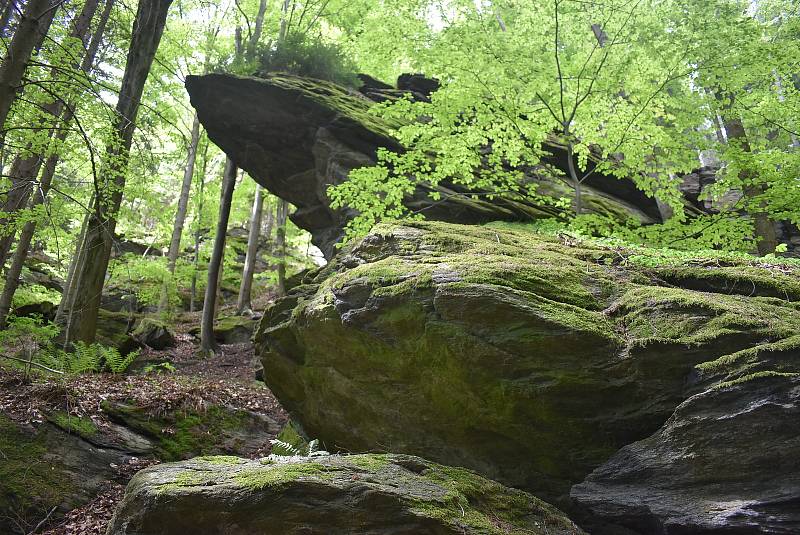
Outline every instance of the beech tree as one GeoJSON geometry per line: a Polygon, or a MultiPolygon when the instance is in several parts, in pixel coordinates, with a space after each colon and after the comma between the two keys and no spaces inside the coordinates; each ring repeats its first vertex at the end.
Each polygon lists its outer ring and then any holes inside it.
{"type": "Polygon", "coordinates": [[[78,341],[92,343],[95,337],[100,299],[113,244],[116,219],[121,203],[126,177],[126,170],[140,101],[151,65],[161,38],[171,0],[140,0],[133,29],[131,42],[116,109],[117,113],[111,137],[108,142],[103,166],[95,184],[96,193],[94,206],[87,218],[86,227],[77,255],[78,259],[72,280],[65,296],[67,316],[64,331],[65,346],[78,341]]]}

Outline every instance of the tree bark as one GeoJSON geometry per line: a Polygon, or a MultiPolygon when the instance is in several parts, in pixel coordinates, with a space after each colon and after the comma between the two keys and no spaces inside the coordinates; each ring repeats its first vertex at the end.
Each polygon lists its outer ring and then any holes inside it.
{"type": "Polygon", "coordinates": [[[17,0],[8,0],[3,7],[0,13],[0,36],[6,36],[6,32],[9,27],[13,13],[15,9],[15,5],[17,0]]]}
{"type": "Polygon", "coordinates": [[[228,223],[231,209],[231,202],[236,181],[237,169],[233,161],[227,157],[222,183],[219,212],[213,250],[208,266],[208,276],[203,305],[203,311],[201,321],[201,330],[200,353],[206,355],[215,354],[218,348],[214,335],[213,329],[215,317],[218,281],[221,272],[220,268],[223,260],[228,223]]]}
{"type": "MultiPolygon", "coordinates": [[[[777,245],[777,237],[774,224],[762,206],[758,206],[748,210],[753,220],[758,253],[763,256],[774,252],[777,245]]],[[[726,99],[718,93],[716,98],[723,102],[721,118],[729,144],[736,144],[743,152],[750,153],[751,149],[743,123],[739,117],[731,113],[733,105],[733,96],[728,95],[726,99]]],[[[764,188],[761,184],[743,187],[743,194],[752,199],[764,193],[764,188]]],[[[753,178],[752,171],[742,170],[739,177],[746,183],[753,178]]]]}
{"type": "Polygon", "coordinates": [[[21,19],[12,39],[0,69],[0,130],[4,130],[7,118],[20,86],[25,71],[32,54],[37,45],[48,31],[59,5],[51,6],[50,0],[29,0],[22,15],[21,19]]]}
{"type": "Polygon", "coordinates": [[[570,181],[575,191],[575,205],[574,207],[576,215],[581,215],[583,210],[582,191],[582,183],[576,172],[574,161],[574,154],[572,142],[570,140],[567,144],[567,163],[570,181]]]}
{"type": "Polygon", "coordinates": [[[277,292],[279,296],[285,295],[286,291],[285,285],[286,271],[286,225],[288,209],[288,205],[287,201],[281,199],[278,204],[276,218],[276,244],[278,261],[277,270],[278,279],[277,284],[277,292]]]}
{"type": "Polygon", "coordinates": [[[263,26],[265,14],[267,6],[267,0],[260,0],[259,8],[255,20],[255,28],[248,42],[245,54],[245,56],[248,62],[254,61],[256,56],[257,46],[263,31],[263,26]]]}
{"type": "Polygon", "coordinates": [[[90,214],[71,289],[75,296],[72,307],[67,313],[67,323],[64,334],[66,346],[78,341],[94,343],[101,294],[113,244],[117,213],[121,204],[131,146],[141,97],[166,21],[168,10],[172,0],[140,0],[132,33],[132,37],[117,106],[117,116],[114,126],[114,137],[106,149],[106,156],[96,188],[98,192],[94,209],[90,214]]]}
{"type": "Polygon", "coordinates": [[[199,199],[195,221],[194,244],[193,267],[190,294],[190,312],[195,312],[196,308],[196,300],[197,274],[199,266],[199,254],[201,230],[201,224],[204,201],[205,187],[205,180],[208,164],[208,140],[205,141],[203,155],[203,164],[199,188],[199,199]]]}
{"type": "Polygon", "coordinates": [[[259,240],[263,207],[263,198],[261,186],[257,184],[255,194],[251,215],[247,249],[240,288],[237,304],[237,315],[243,315],[247,314],[252,315],[251,298],[252,283],[258,251],[258,244],[259,240]]]}

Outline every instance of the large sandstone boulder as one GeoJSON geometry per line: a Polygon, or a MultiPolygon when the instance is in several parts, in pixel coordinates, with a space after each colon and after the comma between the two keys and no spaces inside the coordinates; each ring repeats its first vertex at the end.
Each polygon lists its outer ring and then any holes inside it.
{"type": "Polygon", "coordinates": [[[415,457],[396,455],[359,455],[292,458],[270,457],[257,462],[231,457],[203,457],[179,463],[160,465],[139,472],[130,483],[108,530],[109,535],[183,535],[191,533],[238,535],[350,535],[402,535],[525,534],[570,535],[583,533],[563,513],[526,493],[508,488],[463,469],[440,466],[415,457]]]}
{"type": "MultiPolygon", "coordinates": [[[[252,177],[272,193],[292,203],[297,209],[290,217],[293,222],[312,234],[314,244],[330,259],[336,251],[334,246],[343,235],[342,229],[355,213],[350,210],[332,210],[326,191],[330,185],[343,182],[352,169],[374,164],[377,149],[404,150],[393,136],[393,126],[368,112],[374,102],[363,95],[332,83],[289,75],[272,73],[259,78],[217,74],[187,77],[186,86],[199,118],[211,140],[252,177]]],[[[421,187],[403,201],[411,209],[422,210],[429,219],[471,224],[498,220],[519,221],[559,215],[561,209],[529,201],[506,199],[501,196],[491,200],[484,198],[472,199],[457,194],[459,188],[443,183],[437,190],[443,197],[439,202],[429,198],[430,189],[421,187]]],[[[639,192],[632,182],[597,173],[586,181],[584,196],[585,210],[590,213],[602,213],[622,220],[632,218],[649,224],[661,218],[656,201],[639,192]]],[[[530,179],[540,181],[540,192],[559,197],[570,197],[573,193],[558,180],[543,178],[548,173],[538,170],[530,179]]],[[[544,159],[545,163],[563,170],[567,169],[566,152],[553,145],[551,156],[544,159]]],[[[412,76],[403,82],[414,94],[422,82],[412,76]]],[[[390,89],[376,87],[366,92],[378,100],[390,89]]]]}
{"type": "MultiPolygon", "coordinates": [[[[761,376],[799,373],[800,281],[797,269],[753,260],[688,260],[642,249],[630,250],[588,244],[566,235],[547,237],[514,225],[480,227],[428,222],[380,226],[321,270],[309,274],[267,311],[255,337],[267,384],[309,436],[323,440],[327,447],[358,451],[379,449],[426,456],[437,462],[460,465],[568,507],[570,488],[604,465],[573,493],[579,509],[596,519],[634,527],[666,525],[684,505],[681,494],[716,504],[724,494],[711,492],[731,479],[723,471],[691,472],[688,461],[724,466],[726,455],[738,457],[739,482],[778,480],[787,482],[778,493],[785,503],[800,499],[797,464],[775,461],[777,455],[796,455],[796,442],[788,441],[796,414],[788,391],[765,425],[739,436],[740,408],[763,400],[761,376]],[[676,419],[701,417],[716,421],[715,426],[695,426],[691,452],[684,443],[649,437],[656,432],[668,437],[676,419]],[[629,482],[617,469],[629,461],[613,459],[616,451],[635,442],[629,455],[638,455],[640,469],[629,482]],[[699,400],[727,398],[718,415],[686,416],[689,410],[708,410],[699,400]],[[628,503],[602,493],[629,483],[636,486],[628,503]],[[672,469],[678,471],[671,502],[659,499],[672,469]],[[739,453],[763,445],[760,457],[739,453]],[[648,499],[661,506],[635,507],[648,499]],[[715,446],[716,439],[729,440],[725,448],[715,446]]],[[[764,483],[754,484],[752,494],[731,486],[725,490],[729,499],[768,499],[764,483]]]]}

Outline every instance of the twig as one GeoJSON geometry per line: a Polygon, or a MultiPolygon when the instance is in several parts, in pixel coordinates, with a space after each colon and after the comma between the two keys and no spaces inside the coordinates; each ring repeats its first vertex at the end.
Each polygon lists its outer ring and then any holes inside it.
{"type": "Polygon", "coordinates": [[[0,355],[0,357],[21,362],[27,364],[31,364],[38,367],[51,372],[63,375],[65,373],[62,371],[56,370],[43,365],[38,363],[19,358],[6,355],[0,355]]]}
{"type": "Polygon", "coordinates": [[[28,535],[32,535],[36,533],[39,529],[39,528],[43,526],[58,507],[58,505],[57,505],[52,508],[45,518],[39,522],[36,526],[28,535]]]}

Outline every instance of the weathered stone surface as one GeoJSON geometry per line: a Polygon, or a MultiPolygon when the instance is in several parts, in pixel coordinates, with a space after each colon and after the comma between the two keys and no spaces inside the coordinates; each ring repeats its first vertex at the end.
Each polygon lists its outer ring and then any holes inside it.
{"type": "MultiPolygon", "coordinates": [[[[350,210],[332,210],[326,193],[328,186],[344,182],[351,169],[374,164],[377,149],[383,147],[397,151],[403,150],[393,136],[392,126],[368,112],[374,102],[360,94],[331,83],[281,74],[269,74],[262,78],[243,78],[230,75],[213,74],[187,77],[186,86],[198,115],[210,138],[252,177],[271,192],[295,205],[298,209],[290,216],[292,221],[312,234],[314,242],[329,259],[335,252],[334,244],[341,238],[344,226],[355,214],[350,210]]],[[[428,195],[430,190],[421,187],[403,202],[413,210],[424,209],[427,218],[469,224],[501,220],[512,221],[527,220],[558,215],[559,209],[530,202],[502,198],[488,199],[469,199],[456,195],[458,188],[444,183],[438,190],[442,195],[442,201],[433,201],[428,195]]],[[[657,203],[638,191],[632,182],[596,174],[586,181],[584,195],[585,211],[605,214],[623,219],[631,217],[647,223],[660,219],[657,203]]],[[[541,192],[558,196],[572,196],[571,191],[558,180],[542,182],[541,192]]],[[[403,82],[408,89],[421,94],[431,89],[420,76],[411,76],[403,82]]],[[[566,152],[552,146],[552,156],[544,162],[566,170],[566,152]]],[[[376,95],[385,90],[370,82],[370,89],[376,95]]]]}
{"type": "Polygon", "coordinates": [[[131,335],[142,344],[156,350],[160,350],[175,346],[176,342],[175,335],[164,322],[148,317],[140,319],[131,335]]]}
{"type": "Polygon", "coordinates": [[[303,458],[270,457],[259,462],[229,457],[203,457],[180,463],[161,465],[141,471],[132,480],[109,528],[108,535],[182,535],[193,533],[237,535],[350,534],[376,535],[537,534],[560,535],[583,533],[557,509],[524,492],[508,488],[463,469],[443,467],[416,457],[397,455],[358,455],[303,458]]]}
{"type": "MultiPolygon", "coordinates": [[[[320,271],[311,273],[266,312],[256,337],[267,384],[309,436],[354,452],[380,448],[473,468],[490,478],[527,489],[544,498],[566,505],[569,490],[623,447],[656,433],[682,402],[726,382],[748,378],[754,373],[800,373],[800,360],[792,356],[800,345],[800,280],[797,269],[764,267],[764,261],[690,262],[584,243],[567,236],[539,236],[518,226],[475,227],[429,222],[379,227],[320,271]]],[[[766,481],[777,466],[756,464],[747,468],[766,481]]],[[[752,438],[766,442],[772,439],[767,427],[752,438]]],[[[650,515],[653,522],[665,522],[657,510],[650,515]]],[[[707,447],[700,443],[697,458],[707,447]]]]}
{"type": "Polygon", "coordinates": [[[81,438],[76,425],[72,432],[65,432],[56,424],[46,422],[36,427],[18,424],[0,413],[0,515],[0,533],[15,534],[27,534],[52,511],[54,516],[60,515],[92,499],[115,473],[112,464],[122,465],[130,457],[127,453],[113,449],[98,447],[81,438]]]}
{"type": "MultiPolygon", "coordinates": [[[[664,534],[713,533],[748,533],[781,534],[800,532],[800,378],[767,374],[756,375],[746,380],[719,386],[692,397],[680,405],[662,428],[652,436],[623,448],[570,492],[572,497],[595,516],[642,533],[664,534]]],[[[800,349],[792,357],[800,358],[800,349]]]]}
{"type": "Polygon", "coordinates": [[[111,420],[144,437],[152,443],[152,448],[159,459],[170,461],[185,459],[196,455],[217,454],[230,454],[251,455],[267,446],[269,438],[276,436],[284,423],[263,415],[222,405],[212,405],[203,409],[174,411],[161,415],[153,415],[145,408],[118,402],[114,403],[108,402],[102,408],[111,420]]]}
{"type": "Polygon", "coordinates": [[[101,344],[106,346],[116,348],[123,356],[142,346],[131,334],[132,329],[138,317],[132,313],[126,312],[115,312],[100,308],[98,315],[96,341],[101,344]]]}

